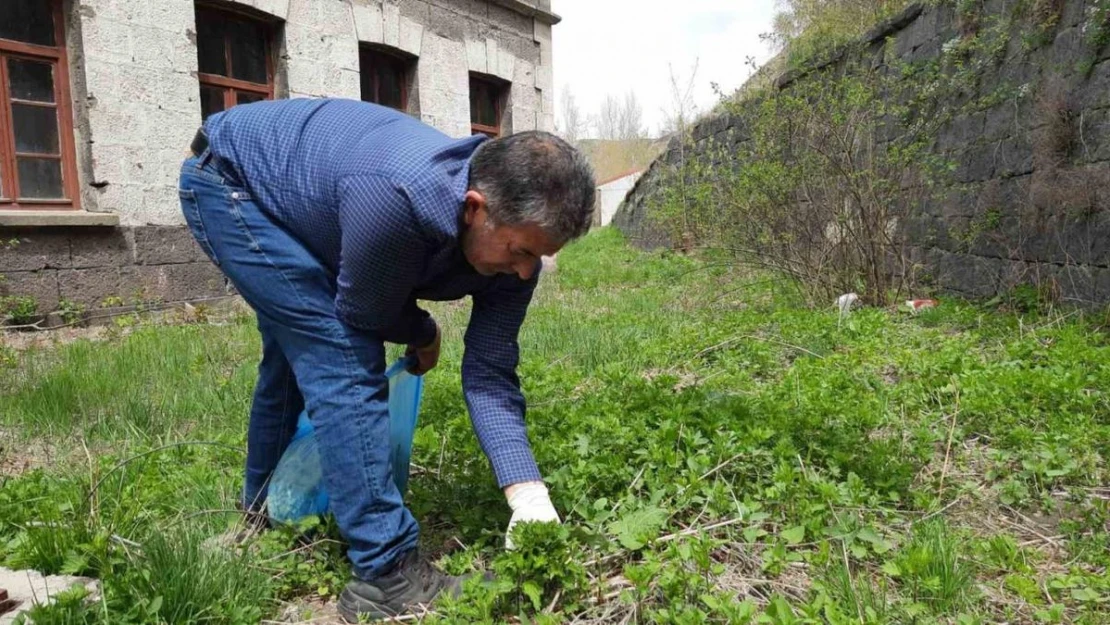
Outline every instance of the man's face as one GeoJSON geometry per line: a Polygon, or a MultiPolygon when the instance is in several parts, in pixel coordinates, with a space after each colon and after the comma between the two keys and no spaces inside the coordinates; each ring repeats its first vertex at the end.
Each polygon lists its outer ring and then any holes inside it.
{"type": "Polygon", "coordinates": [[[501,273],[516,274],[523,280],[531,279],[541,255],[554,255],[561,247],[554,244],[541,228],[533,224],[517,226],[495,225],[489,218],[484,197],[476,191],[471,190],[466,193],[464,213],[465,230],[462,237],[462,246],[465,257],[478,273],[489,276],[501,273]]]}

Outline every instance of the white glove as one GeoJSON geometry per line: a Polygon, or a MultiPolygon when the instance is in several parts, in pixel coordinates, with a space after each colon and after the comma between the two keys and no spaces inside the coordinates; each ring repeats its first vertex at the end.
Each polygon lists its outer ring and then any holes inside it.
{"type": "Polygon", "coordinates": [[[514,526],[520,522],[550,522],[561,523],[560,519],[550,499],[548,490],[544,484],[539,482],[517,484],[507,502],[513,513],[506,534],[506,549],[513,549],[514,547],[511,537],[514,526]]]}

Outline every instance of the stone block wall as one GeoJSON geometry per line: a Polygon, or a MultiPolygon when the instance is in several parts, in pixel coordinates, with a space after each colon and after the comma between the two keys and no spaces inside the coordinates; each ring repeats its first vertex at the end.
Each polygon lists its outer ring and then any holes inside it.
{"type": "MultiPolygon", "coordinates": [[[[1003,62],[980,77],[975,98],[999,92],[1000,86],[1016,93],[984,109],[956,116],[941,129],[930,149],[956,163],[944,192],[903,220],[902,234],[919,272],[944,289],[975,297],[988,297],[1023,283],[1052,287],[1061,300],[1082,304],[1110,303],[1110,46],[1091,50],[1085,41],[1095,0],[1066,0],[1044,43],[1031,49],[1029,31],[1014,33],[1007,43],[1003,62]],[[1083,60],[1091,62],[1090,72],[1083,71],[1083,60]]],[[[934,59],[962,36],[955,8],[917,5],[867,35],[855,53],[819,70],[841,71],[863,60],[882,68],[895,60],[917,62],[934,59]]],[[[649,215],[661,199],[666,169],[680,163],[679,145],[676,140],[652,166],[626,198],[613,223],[642,247],[675,245],[649,215]]],[[[749,139],[740,118],[724,114],[704,119],[695,126],[687,158],[717,158],[713,146],[737,147],[749,139]]],[[[805,90],[808,81],[804,72],[789,72],[776,80],[776,89],[805,90]]],[[[988,0],[979,14],[980,23],[1014,9],[1011,2],[988,0]]],[[[725,161],[720,167],[742,167],[744,163],[725,161]]]]}
{"type": "Polygon", "coordinates": [[[148,226],[139,228],[45,228],[28,230],[4,242],[3,256],[6,269],[0,290],[14,295],[34,297],[41,313],[55,310],[63,300],[89,309],[114,304],[137,305],[154,301],[178,301],[230,294],[223,276],[197,246],[186,228],[171,226],[148,226]]]}
{"type": "MultiPolygon", "coordinates": [[[[119,227],[55,225],[47,218],[29,220],[21,214],[18,227],[0,217],[0,296],[33,296],[43,313],[54,310],[62,299],[92,306],[110,298],[178,301],[227,293],[224,281],[192,241],[181,217],[176,189],[178,172],[191,138],[201,123],[194,0],[65,0],[64,9],[82,212],[118,216],[119,227]]],[[[274,24],[275,97],[360,97],[359,46],[364,43],[394,48],[417,59],[409,113],[453,137],[470,135],[469,72],[497,76],[510,86],[503,132],[554,128],[553,80],[551,70],[552,24],[558,21],[547,0],[227,0],[221,5],[241,8],[274,24]]]]}

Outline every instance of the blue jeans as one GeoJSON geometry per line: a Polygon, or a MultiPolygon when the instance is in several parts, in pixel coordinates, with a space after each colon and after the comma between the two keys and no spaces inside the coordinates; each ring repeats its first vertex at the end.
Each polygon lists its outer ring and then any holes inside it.
{"type": "Polygon", "coordinates": [[[265,500],[267,482],[295,432],[298,415],[306,407],[318,439],[323,474],[332,512],[349,546],[348,555],[358,578],[371,579],[388,570],[394,561],[416,546],[419,526],[405,506],[392,478],[385,353],[382,340],[339,321],[335,312],[336,276],[297,240],[263,212],[229,168],[207,153],[185,160],[180,177],[180,203],[190,230],[203,250],[222,271],[257,314],[263,350],[250,416],[243,504],[257,510],[265,500]]]}

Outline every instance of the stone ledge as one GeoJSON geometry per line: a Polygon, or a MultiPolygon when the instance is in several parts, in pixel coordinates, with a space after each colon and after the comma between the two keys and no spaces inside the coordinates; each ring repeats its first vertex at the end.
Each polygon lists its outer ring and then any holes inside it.
{"type": "Polygon", "coordinates": [[[558,15],[534,5],[524,0],[492,0],[493,3],[513,11],[533,18],[547,25],[556,25],[563,19],[558,15]]]}
{"type": "Polygon", "coordinates": [[[0,210],[0,227],[39,227],[78,226],[115,227],[119,225],[119,216],[113,213],[96,213],[84,211],[46,210],[0,210]]]}

